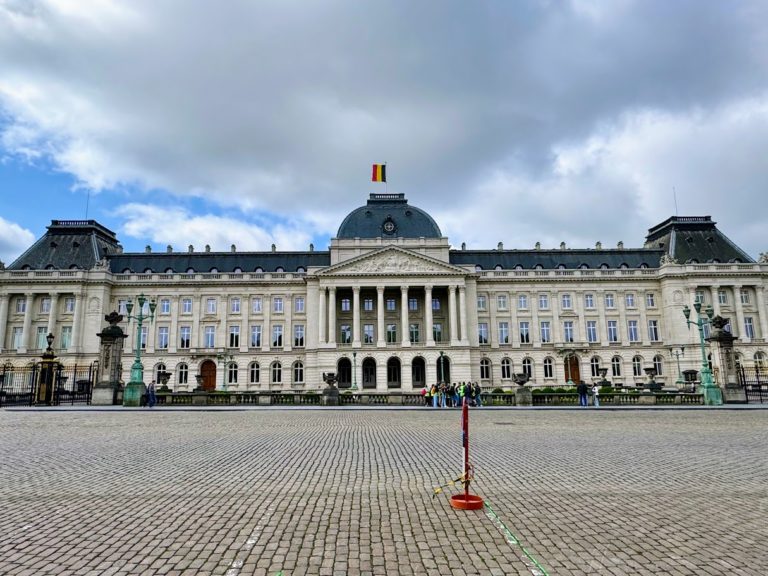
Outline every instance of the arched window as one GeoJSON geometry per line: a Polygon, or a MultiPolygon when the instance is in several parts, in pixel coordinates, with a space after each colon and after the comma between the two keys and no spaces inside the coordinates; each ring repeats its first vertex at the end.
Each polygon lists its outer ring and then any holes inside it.
{"type": "Polygon", "coordinates": [[[754,354],[754,359],[755,367],[760,370],[764,369],[766,366],[766,356],[764,352],[759,351],[754,354]]]}
{"type": "Polygon", "coordinates": [[[302,362],[298,361],[293,365],[293,380],[294,384],[304,384],[304,367],[302,362]]]}
{"type": "Polygon", "coordinates": [[[562,270],[566,269],[566,266],[563,264],[558,264],[557,267],[558,270],[562,270]]]}
{"type": "Polygon", "coordinates": [[[188,384],[189,371],[187,363],[182,363],[177,366],[177,384],[188,384]]]}
{"type": "Polygon", "coordinates": [[[166,274],[172,274],[174,272],[173,268],[166,268],[165,271],[166,274]]]}
{"type": "Polygon", "coordinates": [[[531,379],[533,375],[533,364],[531,358],[526,357],[522,361],[522,369],[525,374],[531,379]]]}
{"type": "Polygon", "coordinates": [[[516,270],[522,270],[524,269],[522,265],[520,264],[516,264],[514,268],[516,270]]]}
{"type": "Polygon", "coordinates": [[[618,356],[614,356],[611,361],[612,375],[614,377],[621,377],[621,369],[622,359],[618,356]]]}
{"type": "Polygon", "coordinates": [[[581,265],[580,263],[579,269],[589,269],[589,268],[588,264],[584,263],[582,263],[581,265]]]}
{"type": "Polygon", "coordinates": [[[256,362],[252,362],[249,368],[249,384],[258,384],[260,380],[260,365],[256,362]]]}
{"type": "Polygon", "coordinates": [[[235,269],[234,267],[233,273],[235,273],[239,274],[243,272],[242,268],[240,267],[236,267],[235,269]]]}
{"type": "Polygon", "coordinates": [[[130,268],[126,268],[121,272],[124,274],[129,274],[131,273],[131,269],[130,268]]]}
{"type": "Polygon", "coordinates": [[[164,363],[160,363],[156,365],[154,372],[155,376],[154,377],[155,381],[159,384],[161,379],[159,374],[167,372],[166,371],[166,366],[164,363]]]}
{"type": "Polygon", "coordinates": [[[280,273],[284,272],[284,268],[282,266],[278,266],[275,270],[275,272],[280,273]]]}
{"type": "Polygon", "coordinates": [[[282,371],[280,362],[274,362],[271,367],[271,382],[274,384],[278,384],[282,382],[282,371]]]}
{"type": "Polygon", "coordinates": [[[512,364],[510,358],[503,358],[501,362],[501,375],[502,379],[511,379],[512,369],[512,364]]]}
{"type": "Polygon", "coordinates": [[[306,273],[306,269],[302,266],[299,266],[296,271],[299,274],[304,274],[306,273]]]}
{"type": "Polygon", "coordinates": [[[628,269],[628,265],[625,263],[621,263],[619,267],[621,269],[628,269]]]}
{"type": "Polygon", "coordinates": [[[663,359],[660,355],[656,355],[653,359],[653,363],[655,371],[656,371],[656,375],[660,376],[663,375],[663,359]]]}
{"type": "Polygon", "coordinates": [[[228,364],[227,378],[228,384],[237,384],[238,380],[238,366],[235,362],[228,364]]]}
{"type": "Polygon", "coordinates": [[[541,270],[543,269],[543,265],[539,264],[536,264],[534,267],[535,270],[541,270]]]}
{"type": "Polygon", "coordinates": [[[607,269],[609,268],[608,264],[604,263],[603,262],[600,266],[600,269],[607,269]]]}
{"type": "Polygon", "coordinates": [[[646,269],[648,268],[648,264],[644,263],[641,263],[639,267],[641,269],[646,269]]]}
{"type": "Polygon", "coordinates": [[[261,267],[256,267],[254,271],[256,273],[263,273],[263,268],[261,267]]]}
{"type": "Polygon", "coordinates": [[[214,267],[212,267],[209,272],[212,273],[219,273],[219,272],[218,268],[214,267]]]}
{"type": "Polygon", "coordinates": [[[491,368],[491,361],[487,358],[483,358],[480,362],[480,380],[490,380],[491,368]]]}
{"type": "Polygon", "coordinates": [[[186,270],[187,275],[188,274],[193,274],[195,273],[195,269],[191,267],[186,270]]]}
{"type": "Polygon", "coordinates": [[[638,377],[643,375],[642,364],[642,358],[639,356],[632,357],[633,376],[638,377]]]}
{"type": "Polygon", "coordinates": [[[482,271],[483,269],[484,268],[480,265],[476,265],[475,267],[475,271],[478,272],[482,271]]]}
{"type": "Polygon", "coordinates": [[[503,268],[501,265],[497,264],[494,268],[494,270],[500,271],[504,269],[503,268]]]}
{"type": "Polygon", "coordinates": [[[152,269],[150,268],[146,268],[144,271],[145,274],[150,274],[152,273],[152,269]]]}
{"type": "Polygon", "coordinates": [[[593,356],[590,361],[591,371],[591,375],[593,378],[599,376],[600,360],[597,356],[593,356]]]}
{"type": "Polygon", "coordinates": [[[543,360],[544,373],[544,377],[550,379],[554,377],[554,363],[552,358],[548,357],[543,360]]]}

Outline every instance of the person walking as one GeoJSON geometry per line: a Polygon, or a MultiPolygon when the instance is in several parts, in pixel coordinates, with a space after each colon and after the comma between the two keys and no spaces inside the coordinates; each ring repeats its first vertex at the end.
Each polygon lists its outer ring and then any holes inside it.
{"type": "Polygon", "coordinates": [[[438,406],[439,394],[438,388],[436,384],[433,384],[431,389],[431,393],[432,403],[433,408],[437,408],[438,406]]]}
{"type": "Polygon", "coordinates": [[[600,406],[599,401],[599,389],[597,385],[598,384],[594,384],[592,388],[593,401],[593,405],[594,407],[598,407],[600,406]]]}
{"type": "Polygon", "coordinates": [[[147,392],[148,396],[147,403],[149,408],[153,408],[156,403],[156,383],[153,379],[147,387],[147,392]]]}
{"type": "Polygon", "coordinates": [[[582,407],[586,407],[588,404],[588,397],[587,399],[588,391],[588,387],[584,381],[580,381],[577,386],[577,390],[579,399],[579,405],[582,407]]]}
{"type": "Polygon", "coordinates": [[[477,381],[474,386],[474,389],[475,403],[477,407],[482,407],[482,389],[479,383],[477,381]]]}

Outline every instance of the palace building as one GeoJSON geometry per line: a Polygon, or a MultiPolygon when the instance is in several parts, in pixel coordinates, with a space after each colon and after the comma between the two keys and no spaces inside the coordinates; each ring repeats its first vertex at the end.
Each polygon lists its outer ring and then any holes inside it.
{"type": "Polygon", "coordinates": [[[207,390],[293,390],[321,388],[323,373],[336,372],[340,386],[383,391],[411,391],[437,381],[479,381],[485,388],[513,386],[516,374],[528,374],[533,385],[563,385],[567,380],[592,382],[605,367],[608,381],[630,387],[644,380],[650,367],[665,386],[674,385],[681,370],[698,370],[702,364],[697,329],[688,329],[682,307],[699,302],[730,320],[737,362],[764,364],[768,329],[765,289],[768,278],[768,260],[755,261],[720,232],[710,217],[672,217],[650,229],[642,247],[558,248],[477,249],[453,248],[434,220],[400,194],[371,194],[366,204],[352,211],[342,222],[328,250],[250,252],[185,249],[124,253],[115,234],[95,221],[52,221],[45,234],[0,273],[0,365],[16,367],[36,362],[47,345],[46,335],[53,333],[55,354],[63,365],[88,364],[99,358],[99,333],[107,324],[104,317],[113,310],[126,315],[127,303],[142,294],[156,303],[153,322],[145,322],[139,335],[134,322],[120,323],[126,334],[122,379],[127,381],[135,347],[140,344],[147,381],[159,372],[169,372],[171,389],[192,390],[199,379],[207,390]]]}

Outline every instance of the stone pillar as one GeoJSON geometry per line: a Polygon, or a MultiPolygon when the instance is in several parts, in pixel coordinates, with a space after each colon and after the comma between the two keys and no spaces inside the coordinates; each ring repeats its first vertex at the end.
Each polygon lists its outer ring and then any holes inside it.
{"type": "Polygon", "coordinates": [[[746,403],[746,392],[739,382],[733,348],[733,342],[738,339],[724,329],[728,319],[717,316],[711,320],[712,329],[710,337],[706,339],[712,346],[712,355],[713,367],[717,367],[718,381],[714,383],[722,389],[724,403],[746,403]]]}
{"type": "Polygon", "coordinates": [[[56,335],[55,328],[56,330],[56,324],[58,308],[58,294],[52,293],[50,296],[50,306],[48,322],[47,327],[47,333],[56,335]]]}
{"type": "Polygon", "coordinates": [[[197,298],[193,298],[192,303],[192,322],[190,343],[190,347],[194,349],[201,348],[201,336],[200,319],[203,313],[202,306],[202,296],[198,296],[197,298]]]}
{"type": "Polygon", "coordinates": [[[111,324],[96,335],[100,338],[99,368],[92,394],[91,405],[108,405],[121,404],[123,400],[119,397],[122,389],[121,379],[123,342],[127,337],[117,324],[123,320],[123,316],[113,312],[104,318],[111,324]]]}
{"type": "Polygon", "coordinates": [[[284,316],[283,347],[283,351],[291,351],[293,343],[293,332],[292,319],[294,306],[293,295],[291,294],[286,294],[285,299],[283,312],[284,316]]]}
{"type": "Polygon", "coordinates": [[[269,352],[272,342],[271,312],[273,305],[271,294],[265,294],[262,309],[263,313],[264,323],[262,334],[262,351],[269,352]]]}
{"type": "Polygon", "coordinates": [[[23,324],[22,339],[20,352],[26,352],[30,348],[31,336],[32,309],[34,301],[34,294],[30,293],[26,293],[26,304],[23,324]]]}
{"type": "MultiPolygon", "coordinates": [[[[377,347],[386,347],[385,334],[384,309],[384,286],[377,286],[377,347]]],[[[377,380],[380,369],[379,371],[380,366],[377,366],[377,380]]]]}
{"type": "Polygon", "coordinates": [[[329,326],[328,333],[328,344],[332,346],[336,346],[336,331],[337,327],[336,322],[336,291],[335,287],[329,287],[328,306],[328,322],[329,326]]]}
{"type": "Polygon", "coordinates": [[[734,290],[736,317],[736,326],[732,326],[732,333],[741,336],[744,334],[744,317],[743,306],[741,298],[741,293],[742,285],[734,285],[734,290]]]}
{"type": "MultiPolygon", "coordinates": [[[[756,287],[756,295],[760,332],[759,337],[765,342],[768,337],[768,317],[767,319],[768,310],[766,307],[766,303],[764,291],[764,286],[760,285],[756,287]]],[[[0,329],[2,329],[2,318],[0,315],[0,329]]],[[[2,348],[2,344],[0,342],[0,349],[2,348]]]]}
{"type": "Polygon", "coordinates": [[[353,286],[353,300],[352,305],[353,309],[352,344],[355,349],[361,347],[360,326],[360,286],[353,286]]]}
{"type": "Polygon", "coordinates": [[[450,337],[450,345],[455,346],[459,344],[458,333],[456,315],[457,315],[456,300],[456,285],[452,285],[448,287],[449,297],[449,315],[450,337]]]}
{"type": "Polygon", "coordinates": [[[72,339],[70,351],[74,353],[80,353],[83,348],[81,341],[81,329],[84,305],[83,302],[84,298],[82,294],[74,293],[74,301],[75,299],[72,327],[72,339]]]}
{"type": "Polygon", "coordinates": [[[459,309],[460,329],[461,337],[460,342],[465,345],[468,344],[467,310],[466,307],[466,290],[465,286],[459,286],[459,309]]]}
{"type": "Polygon", "coordinates": [[[178,323],[179,311],[179,296],[174,296],[171,300],[171,322],[169,330],[169,335],[168,352],[172,354],[177,352],[179,341],[179,327],[178,323]]]}
{"type": "Polygon", "coordinates": [[[432,286],[428,284],[425,288],[425,318],[426,346],[435,346],[433,330],[433,321],[432,298],[432,286]]]}
{"type": "Polygon", "coordinates": [[[8,295],[0,295],[0,351],[1,353],[5,346],[6,331],[7,329],[7,319],[8,315],[9,299],[8,295]]]}
{"type": "Polygon", "coordinates": [[[318,333],[318,342],[321,346],[326,343],[326,317],[327,313],[326,294],[326,288],[321,286],[319,289],[318,324],[319,328],[318,333]]]}
{"type": "Polygon", "coordinates": [[[713,311],[715,316],[719,316],[721,311],[720,307],[719,298],[719,293],[720,285],[712,285],[710,288],[710,293],[713,311]]]}
{"type": "MultiPolygon", "coordinates": [[[[411,346],[409,335],[409,325],[408,302],[408,287],[404,285],[401,289],[401,323],[402,327],[401,346],[406,347],[411,346]]],[[[402,380],[402,367],[401,369],[401,382],[402,380]]]]}

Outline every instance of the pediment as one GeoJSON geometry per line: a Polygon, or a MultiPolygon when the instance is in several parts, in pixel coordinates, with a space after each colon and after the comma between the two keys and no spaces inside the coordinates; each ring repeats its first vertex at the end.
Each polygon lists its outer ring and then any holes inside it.
{"type": "Polygon", "coordinates": [[[362,255],[327,268],[319,273],[319,275],[384,275],[388,276],[399,275],[466,275],[467,271],[463,269],[440,261],[430,257],[397,247],[388,247],[380,250],[362,255]]]}

